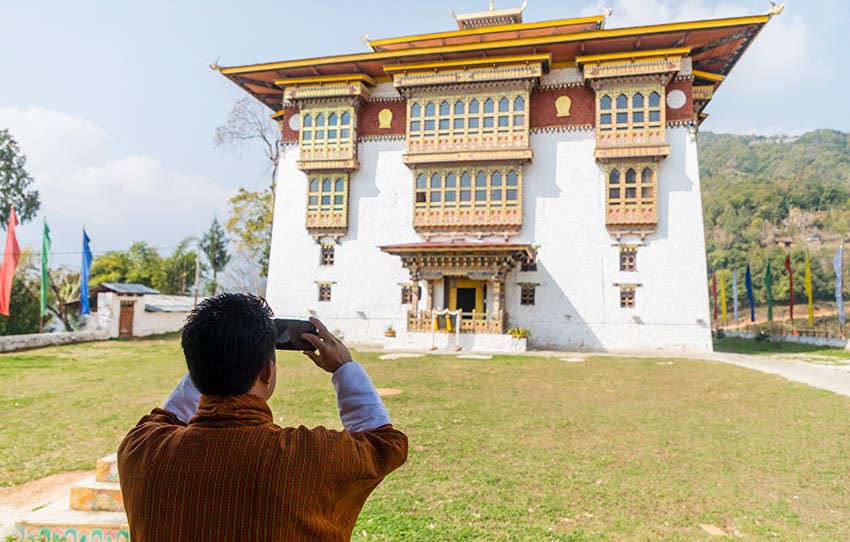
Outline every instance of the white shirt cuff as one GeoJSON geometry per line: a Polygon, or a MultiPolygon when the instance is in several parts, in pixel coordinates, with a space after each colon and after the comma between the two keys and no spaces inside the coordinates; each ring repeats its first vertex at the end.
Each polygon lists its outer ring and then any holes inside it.
{"type": "Polygon", "coordinates": [[[352,361],[344,364],[333,373],[332,380],[337,396],[340,418],[345,429],[351,432],[358,432],[376,428],[392,423],[387,410],[373,384],[365,370],[359,363],[352,361]]]}
{"type": "Polygon", "coordinates": [[[182,422],[187,423],[197,412],[201,394],[195,387],[188,372],[179,382],[166,401],[163,407],[166,410],[176,415],[182,422]]]}

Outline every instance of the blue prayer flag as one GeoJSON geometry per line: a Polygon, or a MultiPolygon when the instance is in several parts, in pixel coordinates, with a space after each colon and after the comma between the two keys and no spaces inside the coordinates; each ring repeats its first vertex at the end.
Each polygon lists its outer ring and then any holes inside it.
{"type": "Polygon", "coordinates": [[[754,307],[754,299],[752,282],[750,266],[748,263],[746,270],[745,283],[750,309],[750,318],[751,322],[755,322],[754,307]]]}
{"type": "Polygon", "coordinates": [[[92,261],[92,254],[89,245],[90,240],[83,228],[83,239],[82,262],[82,266],[80,278],[80,285],[81,307],[80,311],[81,315],[90,314],[89,295],[89,289],[88,285],[90,269],[92,261]]]}

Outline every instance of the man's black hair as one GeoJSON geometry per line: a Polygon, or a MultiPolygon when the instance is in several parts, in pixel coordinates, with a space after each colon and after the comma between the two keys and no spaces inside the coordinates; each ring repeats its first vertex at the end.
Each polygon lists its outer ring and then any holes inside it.
{"type": "Polygon", "coordinates": [[[272,319],[273,313],[264,299],[252,295],[232,293],[225,293],[202,301],[189,315],[182,331],[182,346],[192,381],[201,394],[216,395],[231,395],[247,393],[255,382],[265,362],[275,359],[276,330],[272,319]]]}

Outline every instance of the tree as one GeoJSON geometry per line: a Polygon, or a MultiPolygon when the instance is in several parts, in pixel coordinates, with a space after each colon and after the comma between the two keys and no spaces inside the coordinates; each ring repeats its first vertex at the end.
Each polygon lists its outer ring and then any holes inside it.
{"type": "Polygon", "coordinates": [[[48,299],[47,309],[55,315],[62,323],[66,331],[73,331],[78,323],[78,315],[77,311],[69,310],[68,304],[79,300],[80,296],[80,272],[74,272],[66,268],[63,267],[49,271],[50,291],[50,295],[48,299]]]}
{"type": "Polygon", "coordinates": [[[244,253],[248,258],[255,259],[259,264],[258,275],[266,278],[268,269],[273,217],[274,195],[270,190],[250,192],[240,187],[238,194],[229,200],[231,206],[229,219],[226,223],[226,229],[237,237],[237,251],[244,253]]]}
{"type": "MultiPolygon", "coordinates": [[[[189,247],[196,242],[196,238],[190,237],[181,241],[174,250],[171,256],[162,261],[164,276],[164,283],[158,288],[163,294],[178,295],[186,295],[194,285],[194,277],[197,254],[197,250],[190,250],[189,247]]],[[[201,269],[202,275],[205,270],[205,266],[201,263],[201,269]]]]}
{"type": "Polygon", "coordinates": [[[35,279],[35,271],[32,253],[29,249],[23,249],[16,273],[13,279],[10,302],[10,313],[8,317],[0,314],[0,335],[9,335],[39,333],[39,324],[40,300],[37,293],[39,285],[35,279]]]}
{"type": "Polygon", "coordinates": [[[227,248],[229,241],[223,229],[216,218],[214,218],[210,228],[203,236],[201,244],[201,248],[206,255],[213,272],[213,279],[210,288],[212,295],[217,294],[217,275],[227,264],[230,258],[227,248]]]}
{"type": "Polygon", "coordinates": [[[6,229],[10,213],[10,206],[14,203],[20,224],[30,220],[40,208],[39,191],[28,189],[33,182],[32,178],[25,169],[26,157],[21,153],[17,143],[8,130],[0,128],[0,228],[6,229]]]}
{"type": "Polygon", "coordinates": [[[268,188],[258,191],[251,191],[240,189],[239,193],[229,201],[231,207],[229,219],[226,223],[227,231],[237,237],[237,250],[246,253],[248,258],[258,258],[260,278],[267,275],[275,197],[275,185],[277,170],[281,154],[281,142],[279,132],[274,123],[269,119],[266,107],[254,99],[247,97],[237,101],[230,113],[225,124],[216,129],[215,146],[233,147],[239,150],[248,141],[258,141],[267,159],[270,181],[268,188]]]}

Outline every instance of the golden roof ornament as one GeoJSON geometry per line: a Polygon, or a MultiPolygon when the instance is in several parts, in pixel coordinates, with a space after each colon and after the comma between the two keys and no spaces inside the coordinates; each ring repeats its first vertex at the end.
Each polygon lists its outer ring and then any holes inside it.
{"type": "Polygon", "coordinates": [[[495,0],[490,0],[488,11],[457,15],[452,9],[450,12],[452,16],[456,21],[460,30],[488,27],[511,24],[518,24],[522,23],[522,13],[527,5],[527,0],[523,0],[522,7],[496,10],[495,5],[495,0]]]}

